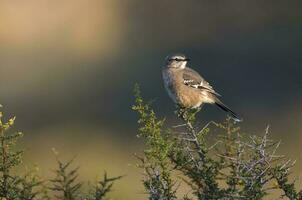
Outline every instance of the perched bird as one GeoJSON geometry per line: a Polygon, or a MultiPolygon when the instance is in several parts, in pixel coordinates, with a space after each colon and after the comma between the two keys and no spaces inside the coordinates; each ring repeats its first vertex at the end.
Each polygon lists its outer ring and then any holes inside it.
{"type": "Polygon", "coordinates": [[[166,64],[162,70],[162,74],[164,82],[164,85],[169,95],[176,104],[183,108],[187,108],[196,109],[201,108],[202,105],[206,103],[210,104],[214,104],[223,110],[229,113],[235,121],[241,121],[237,114],[219,100],[220,94],[218,94],[208,82],[197,72],[190,68],[186,66],[189,60],[185,55],[181,54],[174,54],[166,58],[166,64]]]}

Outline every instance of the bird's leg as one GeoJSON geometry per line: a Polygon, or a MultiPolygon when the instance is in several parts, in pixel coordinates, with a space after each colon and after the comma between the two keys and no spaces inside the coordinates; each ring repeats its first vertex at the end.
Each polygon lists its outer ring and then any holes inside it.
{"type": "Polygon", "coordinates": [[[179,118],[184,119],[186,114],[186,110],[188,110],[186,108],[179,105],[177,105],[177,110],[175,112],[179,118]]]}
{"type": "Polygon", "coordinates": [[[177,116],[185,121],[189,121],[193,123],[194,123],[196,114],[201,110],[201,107],[195,108],[186,108],[178,105],[177,107],[177,111],[176,112],[177,116]]]}
{"type": "MultiPolygon", "coordinates": [[[[184,107],[180,105],[177,105],[176,108],[175,113],[177,116],[178,117],[183,120],[185,121],[187,114],[186,115],[187,111],[187,108],[184,107]]],[[[177,128],[179,127],[186,126],[186,124],[183,124],[179,125],[173,126],[173,128],[177,128]]]]}

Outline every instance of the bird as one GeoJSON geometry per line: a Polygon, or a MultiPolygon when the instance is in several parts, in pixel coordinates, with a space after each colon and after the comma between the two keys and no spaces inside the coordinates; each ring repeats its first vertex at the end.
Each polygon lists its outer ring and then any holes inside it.
{"type": "Polygon", "coordinates": [[[226,112],[237,122],[241,121],[238,115],[227,106],[219,99],[221,95],[215,91],[213,87],[197,72],[191,68],[187,67],[187,63],[191,60],[183,54],[173,54],[166,57],[164,66],[162,70],[162,76],[165,88],[167,92],[170,97],[176,104],[182,108],[189,109],[200,109],[205,104],[213,104],[217,106],[221,109],[226,112]]]}

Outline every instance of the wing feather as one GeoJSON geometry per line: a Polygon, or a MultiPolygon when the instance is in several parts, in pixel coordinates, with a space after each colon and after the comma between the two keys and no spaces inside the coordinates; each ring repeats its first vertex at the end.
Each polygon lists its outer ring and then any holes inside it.
{"type": "Polygon", "coordinates": [[[207,91],[217,96],[221,96],[221,95],[217,93],[209,83],[195,71],[193,69],[186,67],[183,72],[183,83],[188,86],[194,88],[199,89],[205,91],[207,91]]]}

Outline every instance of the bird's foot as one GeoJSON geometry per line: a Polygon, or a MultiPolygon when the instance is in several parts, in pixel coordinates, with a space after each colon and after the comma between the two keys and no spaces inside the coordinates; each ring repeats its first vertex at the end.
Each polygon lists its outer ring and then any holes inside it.
{"type": "Polygon", "coordinates": [[[179,106],[177,106],[175,113],[179,118],[184,119],[185,119],[186,114],[187,110],[186,108],[179,106]]]}
{"type": "Polygon", "coordinates": [[[186,108],[179,106],[178,105],[176,113],[178,117],[182,119],[187,122],[194,122],[196,118],[197,117],[195,117],[197,113],[202,109],[200,108],[186,108]]]}

